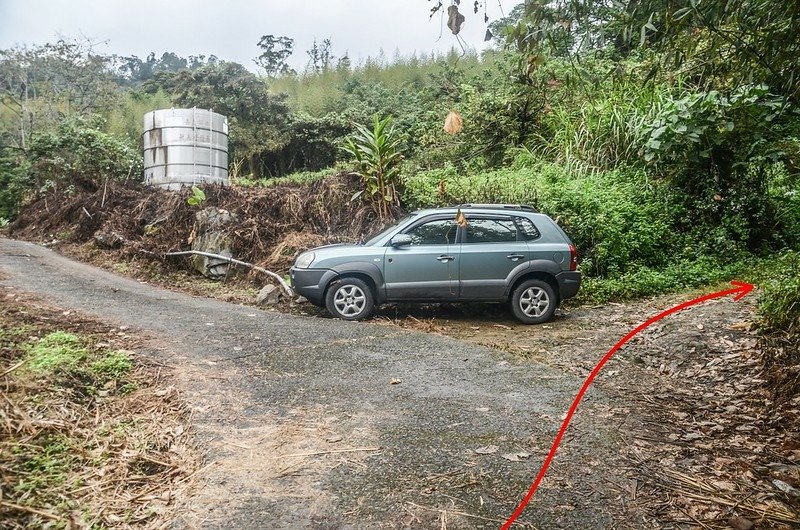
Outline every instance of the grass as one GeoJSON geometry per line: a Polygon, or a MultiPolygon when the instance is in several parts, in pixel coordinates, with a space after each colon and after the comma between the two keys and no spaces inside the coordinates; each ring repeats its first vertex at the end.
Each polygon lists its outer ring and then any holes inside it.
{"type": "Polygon", "coordinates": [[[20,468],[24,473],[23,478],[14,487],[15,493],[25,496],[51,491],[62,486],[81,463],[81,459],[77,455],[77,451],[69,437],[59,434],[44,436],[30,443],[16,446],[14,453],[20,464],[20,468]]]}
{"type": "Polygon", "coordinates": [[[91,364],[90,369],[99,377],[106,380],[117,379],[124,377],[130,373],[133,367],[133,363],[126,353],[119,351],[106,351],[101,358],[91,364]]]}
{"type": "Polygon", "coordinates": [[[25,365],[27,369],[41,374],[52,373],[62,369],[76,368],[88,357],[88,352],[78,337],[72,334],[61,331],[54,331],[35,342],[26,344],[22,347],[25,352],[25,365]]]}
{"type": "Polygon", "coordinates": [[[181,401],[156,391],[169,383],[145,367],[137,369],[129,351],[104,347],[100,342],[121,343],[114,329],[93,322],[70,320],[64,312],[12,299],[0,306],[0,373],[6,372],[2,378],[3,394],[0,407],[0,482],[3,491],[0,506],[0,528],[123,528],[160,527],[169,520],[172,507],[145,500],[144,495],[152,493],[157,498],[181,496],[186,478],[198,464],[187,434],[171,438],[168,445],[158,442],[179,426],[184,433],[187,417],[181,401]],[[142,477],[138,462],[152,460],[170,463],[153,471],[152,476],[142,477]]]}
{"type": "Polygon", "coordinates": [[[123,378],[131,372],[133,364],[127,353],[120,351],[102,349],[90,352],[85,345],[85,341],[76,335],[59,330],[50,333],[34,342],[23,344],[22,348],[25,353],[25,366],[28,371],[33,372],[40,376],[62,372],[70,372],[88,375],[98,384],[104,384],[110,380],[123,378]]]}

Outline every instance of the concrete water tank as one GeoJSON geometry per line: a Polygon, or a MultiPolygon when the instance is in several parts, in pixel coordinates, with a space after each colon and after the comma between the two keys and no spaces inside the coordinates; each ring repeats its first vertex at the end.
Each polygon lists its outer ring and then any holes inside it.
{"type": "Polygon", "coordinates": [[[210,110],[194,108],[190,109],[167,109],[153,111],[145,114],[143,139],[144,155],[144,176],[145,184],[173,190],[199,183],[228,183],[228,125],[226,117],[210,110]]]}

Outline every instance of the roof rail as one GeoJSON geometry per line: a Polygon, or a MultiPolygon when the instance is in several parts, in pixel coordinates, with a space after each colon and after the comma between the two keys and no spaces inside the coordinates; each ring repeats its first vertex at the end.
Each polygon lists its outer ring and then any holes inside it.
{"type": "Polygon", "coordinates": [[[511,210],[517,210],[533,212],[537,212],[537,210],[530,205],[516,204],[484,204],[474,203],[472,204],[462,204],[457,207],[464,209],[475,208],[488,209],[511,210]]]}

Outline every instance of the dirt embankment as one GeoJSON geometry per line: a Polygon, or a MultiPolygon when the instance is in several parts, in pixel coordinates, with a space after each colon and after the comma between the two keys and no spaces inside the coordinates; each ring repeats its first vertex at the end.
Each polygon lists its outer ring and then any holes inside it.
{"type": "MultiPolygon", "coordinates": [[[[284,185],[269,187],[232,187],[209,186],[204,188],[205,200],[195,206],[187,203],[191,189],[172,192],[135,185],[124,186],[110,183],[93,192],[80,191],[73,194],[50,194],[27,206],[9,228],[8,234],[13,237],[41,242],[104,247],[120,260],[142,257],[141,251],[163,252],[187,249],[194,237],[195,216],[201,208],[214,207],[226,210],[231,213],[235,221],[227,232],[235,258],[277,270],[286,270],[299,251],[330,242],[353,241],[381,226],[371,207],[350,201],[359,184],[351,174],[344,173],[305,185],[284,185]]],[[[173,261],[179,265],[186,261],[173,261]]]]}

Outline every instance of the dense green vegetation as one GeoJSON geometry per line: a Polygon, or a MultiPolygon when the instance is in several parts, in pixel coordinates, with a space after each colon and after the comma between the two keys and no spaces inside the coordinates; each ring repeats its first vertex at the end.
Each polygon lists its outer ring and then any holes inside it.
{"type": "Polygon", "coordinates": [[[490,26],[497,44],[484,54],[453,52],[446,56],[377,57],[355,65],[346,57],[334,57],[331,39],[313,46],[307,70],[298,74],[285,65],[295,46],[291,38],[265,34],[253,51],[266,76],[214,57],[103,57],[75,43],[60,43],[0,51],[0,217],[12,218],[27,198],[51,188],[98,186],[104,178],[125,179],[138,174],[137,152],[143,112],[168,105],[210,107],[230,117],[233,182],[244,186],[314,181],[339,169],[361,169],[366,189],[360,200],[398,199],[405,209],[470,201],[529,202],[558,219],[578,245],[587,282],[582,296],[597,301],[653,294],[723,280],[800,246],[800,137],[798,43],[800,20],[789,6],[776,0],[747,0],[734,9],[721,0],[676,3],[663,0],[612,4],[590,0],[527,0],[490,26]],[[397,142],[393,144],[393,188],[380,194],[374,164],[354,163],[355,147],[374,122],[391,117],[397,142]],[[442,126],[450,111],[460,117],[461,129],[446,132],[442,126]],[[101,152],[101,160],[82,156],[87,152],[101,152]]]}

